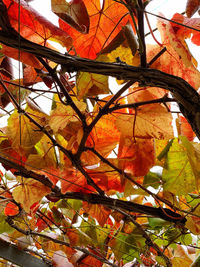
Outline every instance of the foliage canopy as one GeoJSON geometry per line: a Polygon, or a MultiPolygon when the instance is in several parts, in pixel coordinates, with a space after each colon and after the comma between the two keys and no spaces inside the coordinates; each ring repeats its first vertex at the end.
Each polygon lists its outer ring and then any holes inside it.
{"type": "Polygon", "coordinates": [[[25,262],[28,258],[30,266],[92,266],[139,266],[198,266],[199,259],[200,207],[199,185],[200,181],[200,144],[197,140],[200,136],[200,98],[197,91],[200,86],[200,74],[197,68],[197,64],[186,43],[186,39],[190,39],[196,46],[200,46],[200,18],[191,18],[199,8],[200,0],[187,0],[186,15],[176,13],[169,21],[162,15],[158,16],[157,28],[153,30],[146,11],[149,1],[135,0],[73,0],[69,2],[62,0],[51,0],[52,11],[58,16],[59,26],[53,24],[31,7],[30,1],[20,0],[0,0],[0,41],[1,45],[0,64],[0,102],[1,112],[0,122],[7,120],[6,126],[0,128],[0,161],[2,165],[0,176],[0,247],[6,248],[0,255],[4,260],[26,266],[25,262]],[[147,34],[144,30],[144,19],[148,24],[150,33],[156,41],[154,45],[145,43],[147,34]],[[54,46],[55,41],[67,49],[65,54],[60,53],[54,46]],[[19,62],[19,73],[14,75],[12,58],[19,62]],[[49,112],[43,102],[46,98],[51,103],[49,112]],[[155,30],[160,33],[161,41],[157,40],[154,35],[155,30]],[[19,251],[24,264],[16,257],[19,251]]]}

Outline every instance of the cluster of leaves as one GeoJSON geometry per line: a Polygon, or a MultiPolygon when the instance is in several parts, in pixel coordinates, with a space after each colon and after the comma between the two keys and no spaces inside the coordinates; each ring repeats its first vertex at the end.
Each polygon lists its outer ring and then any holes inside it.
{"type": "Polygon", "coordinates": [[[1,46],[0,91],[1,121],[7,116],[7,126],[0,128],[0,161],[2,165],[0,193],[0,227],[1,239],[5,239],[34,256],[40,254],[31,250],[34,246],[43,253],[39,257],[53,262],[55,266],[102,266],[106,264],[113,266],[123,266],[130,262],[151,266],[157,264],[164,266],[189,266],[197,258],[193,266],[198,263],[198,235],[200,231],[200,199],[199,194],[200,172],[199,166],[200,152],[200,143],[194,142],[195,134],[186,119],[177,111],[176,127],[178,137],[174,136],[172,112],[175,106],[170,102],[177,102],[176,92],[171,96],[166,88],[173,92],[170,77],[178,76],[178,81],[183,80],[196,93],[200,86],[200,74],[195,60],[189,50],[185,40],[189,37],[195,45],[200,46],[199,18],[190,18],[200,6],[199,1],[188,1],[186,10],[187,16],[176,13],[169,22],[163,17],[158,19],[157,28],[162,39],[154,45],[146,44],[144,36],[143,19],[148,1],[101,0],[73,0],[69,3],[64,0],[51,0],[52,10],[59,18],[59,28],[35,11],[25,0],[1,0],[0,38],[2,42],[1,46]],[[133,67],[141,73],[150,69],[169,74],[162,87],[158,87],[141,75],[127,82],[118,74],[108,74],[117,78],[114,90],[111,85],[110,78],[101,67],[102,61],[105,66],[122,67],[128,70],[133,67]],[[23,78],[16,79],[13,74],[11,57],[22,62],[23,78]],[[78,62],[76,67],[63,64],[56,65],[55,55],[78,62]],[[49,41],[59,42],[69,52],[66,56],[59,54],[49,41]],[[52,102],[48,113],[41,103],[47,96],[52,102]],[[11,34],[18,42],[14,48],[9,40],[11,34]],[[84,70],[79,65],[82,57],[88,65],[84,70]],[[8,112],[10,105],[14,109],[8,112]]]}

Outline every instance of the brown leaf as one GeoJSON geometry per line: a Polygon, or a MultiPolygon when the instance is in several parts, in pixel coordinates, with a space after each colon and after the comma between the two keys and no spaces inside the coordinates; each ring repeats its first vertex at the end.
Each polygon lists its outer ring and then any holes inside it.
{"type": "Polygon", "coordinates": [[[187,0],[186,9],[186,13],[189,18],[193,16],[195,12],[199,9],[200,5],[200,0],[187,0]]]}
{"type": "Polygon", "coordinates": [[[83,0],[73,0],[68,3],[64,0],[51,0],[52,10],[53,12],[65,22],[72,26],[75,29],[80,32],[85,34],[88,33],[90,23],[88,14],[84,3],[83,0]]]}

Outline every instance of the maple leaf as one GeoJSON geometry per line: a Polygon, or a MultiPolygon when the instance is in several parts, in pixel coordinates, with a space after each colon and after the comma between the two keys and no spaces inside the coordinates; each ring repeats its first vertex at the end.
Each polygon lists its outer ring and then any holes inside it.
{"type": "Polygon", "coordinates": [[[80,72],[77,77],[76,86],[77,87],[78,99],[81,99],[88,96],[95,96],[99,94],[107,94],[109,93],[108,78],[108,77],[103,75],[85,72],[80,72]]]}
{"type": "Polygon", "coordinates": [[[81,34],[61,20],[59,20],[59,24],[61,29],[65,31],[73,38],[74,42],[73,44],[79,56],[93,59],[96,58],[97,54],[101,51],[102,47],[110,43],[111,41],[117,34],[121,30],[121,26],[125,26],[128,20],[128,16],[124,16],[126,17],[120,21],[120,19],[128,12],[124,5],[118,3],[111,0],[107,0],[103,1],[102,8],[99,0],[86,0],[84,1],[90,20],[90,29],[88,35],[81,34]],[[112,33],[113,29],[115,31],[112,33]]]}
{"type": "Polygon", "coordinates": [[[4,214],[7,216],[14,216],[18,214],[19,212],[19,207],[15,204],[12,202],[8,202],[8,203],[4,209],[4,214]]]}
{"type": "MultiPolygon", "coordinates": [[[[57,130],[63,130],[66,126],[70,124],[70,122],[75,123],[80,121],[77,115],[73,109],[69,106],[66,106],[62,104],[58,104],[56,108],[51,113],[51,115],[49,120],[49,124],[52,129],[55,133],[59,131],[57,130]]],[[[74,102],[81,112],[84,112],[86,109],[86,104],[83,102],[76,101],[74,102]]]]}
{"type": "Polygon", "coordinates": [[[116,119],[116,125],[121,134],[125,136],[135,137],[142,138],[150,138],[154,137],[158,139],[169,139],[173,137],[172,121],[172,117],[170,113],[166,109],[166,108],[159,104],[152,105],[148,105],[140,107],[135,113],[134,115],[129,114],[121,115],[116,119]]]}
{"type": "Polygon", "coordinates": [[[199,172],[197,168],[198,164],[198,158],[193,147],[186,138],[180,136],[179,139],[174,139],[173,143],[170,148],[166,159],[165,165],[163,170],[162,179],[164,183],[163,187],[165,191],[169,191],[177,195],[185,195],[188,193],[196,190],[196,186],[198,186],[199,180],[199,172]],[[181,143],[178,141],[181,140],[181,143]]]}
{"type": "MultiPolygon", "coordinates": [[[[15,110],[9,118],[8,120],[8,124],[6,132],[9,139],[12,143],[12,147],[19,151],[22,149],[27,153],[29,154],[37,142],[41,139],[43,135],[35,124],[29,121],[29,119],[23,115],[20,114],[15,110]]],[[[27,107],[26,112],[28,112],[39,124],[44,126],[47,120],[48,116],[44,113],[42,111],[38,111],[31,108],[32,107],[27,107]]]]}
{"type": "Polygon", "coordinates": [[[199,32],[200,26],[200,19],[198,18],[188,18],[179,13],[175,13],[173,17],[172,16],[172,20],[187,26],[191,27],[192,28],[187,28],[181,25],[178,25],[172,22],[170,23],[174,31],[178,37],[179,39],[183,39],[190,38],[191,36],[191,41],[195,44],[199,46],[200,44],[199,38],[200,34],[199,32]],[[198,30],[195,30],[196,29],[198,30]]]}
{"type": "MultiPolygon", "coordinates": [[[[23,0],[20,0],[20,34],[25,38],[38,44],[49,46],[47,42],[49,40],[60,42],[60,44],[66,47],[70,47],[72,44],[72,40],[70,36],[64,31],[58,27],[53,24],[35,10],[30,6],[23,0]]],[[[17,1],[7,0],[3,0],[8,9],[8,16],[12,27],[18,32],[18,23],[19,19],[18,16],[19,4],[17,1]]],[[[36,57],[28,53],[21,51],[20,54],[21,61],[26,64],[34,67],[39,69],[43,68],[39,61],[36,57]]],[[[18,54],[18,50],[13,48],[8,47],[4,44],[1,49],[2,53],[17,60],[19,59],[18,54]]]]}
{"type": "MultiPolygon", "coordinates": [[[[200,74],[192,62],[194,61],[192,55],[191,55],[184,39],[183,34],[177,34],[176,28],[173,27],[171,23],[160,19],[157,24],[160,32],[163,44],[168,50],[158,58],[151,66],[151,68],[155,68],[167,73],[177,76],[181,77],[189,83],[196,89],[198,89],[200,85],[200,74]]],[[[148,45],[147,48],[147,52],[148,58],[153,58],[161,49],[161,47],[157,45],[148,45]]]]}
{"type": "Polygon", "coordinates": [[[130,136],[126,136],[122,135],[120,140],[119,147],[118,158],[123,160],[121,164],[122,169],[132,174],[137,177],[146,175],[149,170],[153,165],[155,161],[155,158],[154,143],[152,139],[145,139],[147,140],[139,139],[133,140],[130,136]]]}
{"type": "Polygon", "coordinates": [[[83,208],[86,213],[87,213],[92,217],[96,219],[100,225],[101,226],[103,227],[107,220],[111,212],[111,210],[107,208],[102,205],[95,204],[95,205],[87,203],[88,202],[83,202],[83,208]]]}
{"type": "Polygon", "coordinates": [[[51,192],[50,188],[49,188],[45,186],[41,183],[40,182],[30,178],[23,180],[21,180],[21,185],[19,185],[15,188],[13,190],[12,194],[15,201],[21,204],[24,210],[28,213],[30,212],[30,209],[32,205],[38,201],[40,201],[42,198],[43,197],[51,192]]]}

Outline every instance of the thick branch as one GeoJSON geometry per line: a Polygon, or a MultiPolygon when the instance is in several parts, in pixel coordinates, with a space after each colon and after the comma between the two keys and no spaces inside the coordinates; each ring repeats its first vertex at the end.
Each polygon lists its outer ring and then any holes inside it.
{"type": "MultiPolygon", "coordinates": [[[[155,69],[150,69],[131,66],[126,64],[101,62],[78,57],[69,55],[64,55],[58,52],[31,42],[21,37],[21,44],[20,49],[23,51],[28,52],[36,56],[43,57],[53,61],[64,66],[69,71],[67,72],[81,71],[100,74],[115,77],[119,79],[128,80],[135,80],[141,83],[145,86],[160,87],[171,91],[179,104],[181,111],[188,121],[192,127],[199,139],[200,137],[200,98],[199,94],[195,91],[193,87],[189,85],[186,81],[179,77],[174,76],[155,69]]],[[[18,33],[11,28],[10,31],[0,31],[0,42],[8,46],[18,49],[18,38],[17,40],[18,33]]]]}
{"type": "Polygon", "coordinates": [[[1,239],[0,240],[0,257],[20,266],[39,267],[48,267],[52,266],[52,265],[37,258],[20,249],[15,245],[1,239]]]}
{"type": "Polygon", "coordinates": [[[88,194],[76,192],[71,193],[61,194],[60,190],[57,186],[53,186],[52,182],[44,175],[41,175],[32,171],[27,170],[25,167],[0,156],[0,162],[8,166],[17,170],[20,175],[26,178],[32,178],[36,180],[49,187],[54,192],[53,195],[57,197],[62,198],[77,199],[85,201],[92,204],[99,204],[113,208],[111,209],[121,208],[127,211],[137,212],[140,213],[150,215],[154,217],[158,217],[164,220],[177,223],[175,222],[185,223],[186,219],[179,214],[168,209],[162,208],[156,208],[138,204],[132,202],[113,199],[102,195],[92,194],[88,194]]]}
{"type": "Polygon", "coordinates": [[[78,192],[73,192],[71,193],[67,193],[63,195],[55,195],[61,198],[72,199],[76,199],[80,200],[85,201],[91,204],[100,204],[108,207],[112,209],[114,209],[119,208],[127,211],[150,215],[150,216],[157,217],[170,222],[176,223],[180,223],[184,224],[187,220],[179,214],[167,208],[157,208],[143,205],[135,203],[130,201],[126,201],[115,199],[109,198],[111,197],[102,196],[95,194],[89,194],[78,192]]]}

